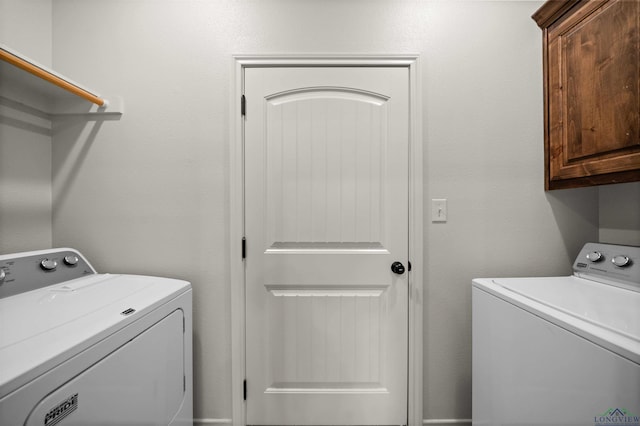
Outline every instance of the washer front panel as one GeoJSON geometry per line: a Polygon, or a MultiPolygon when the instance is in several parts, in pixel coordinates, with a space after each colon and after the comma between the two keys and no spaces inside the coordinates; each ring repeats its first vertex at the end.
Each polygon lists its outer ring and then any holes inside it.
{"type": "Polygon", "coordinates": [[[548,426],[569,425],[582,426],[599,424],[595,421],[610,409],[617,409],[638,415],[640,411],[640,365],[605,348],[548,321],[529,311],[476,287],[472,288],[473,309],[473,356],[472,405],[474,425],[515,425],[548,426]]]}

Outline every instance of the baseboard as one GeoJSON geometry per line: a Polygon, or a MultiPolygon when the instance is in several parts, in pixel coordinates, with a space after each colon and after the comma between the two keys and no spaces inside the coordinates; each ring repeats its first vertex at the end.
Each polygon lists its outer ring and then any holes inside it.
{"type": "Polygon", "coordinates": [[[194,419],[193,422],[194,425],[227,425],[231,426],[232,424],[232,419],[208,419],[204,418],[206,419],[194,419]]]}
{"type": "MultiPolygon", "coordinates": [[[[471,426],[473,420],[469,419],[424,419],[423,422],[424,425],[438,426],[455,425],[471,426]]],[[[194,425],[225,425],[232,426],[232,419],[194,419],[194,425]]]]}

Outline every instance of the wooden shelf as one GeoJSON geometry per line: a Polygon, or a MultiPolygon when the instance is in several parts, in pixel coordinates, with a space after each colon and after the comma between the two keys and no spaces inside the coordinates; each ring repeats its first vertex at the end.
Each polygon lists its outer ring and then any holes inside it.
{"type": "Polygon", "coordinates": [[[16,94],[23,93],[25,90],[35,94],[39,97],[49,100],[51,105],[45,108],[53,115],[64,114],[93,113],[116,114],[122,114],[122,102],[120,98],[107,99],[99,95],[96,91],[89,89],[5,46],[0,43],[0,79],[4,88],[1,94],[8,92],[12,93],[12,100],[20,103],[21,99],[15,99],[16,94]],[[85,102],[81,102],[84,106],[78,106],[77,103],[69,102],[70,98],[90,102],[94,106],[89,108],[85,102]]]}

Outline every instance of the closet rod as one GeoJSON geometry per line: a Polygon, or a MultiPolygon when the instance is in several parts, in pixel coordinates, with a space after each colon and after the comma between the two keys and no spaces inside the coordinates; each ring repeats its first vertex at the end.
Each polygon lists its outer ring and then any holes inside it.
{"type": "Polygon", "coordinates": [[[99,106],[105,106],[107,101],[79,87],[74,85],[59,77],[39,67],[34,65],[27,61],[3,49],[0,49],[0,59],[1,59],[23,70],[30,73],[75,95],[93,103],[99,106]]]}

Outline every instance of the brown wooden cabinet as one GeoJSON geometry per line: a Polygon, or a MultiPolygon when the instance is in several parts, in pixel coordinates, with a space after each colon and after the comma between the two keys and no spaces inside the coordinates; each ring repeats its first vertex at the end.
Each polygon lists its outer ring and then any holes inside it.
{"type": "Polygon", "coordinates": [[[545,190],[635,181],[640,181],[640,0],[549,0],[532,16],[543,31],[543,49],[545,122],[545,190]]]}

